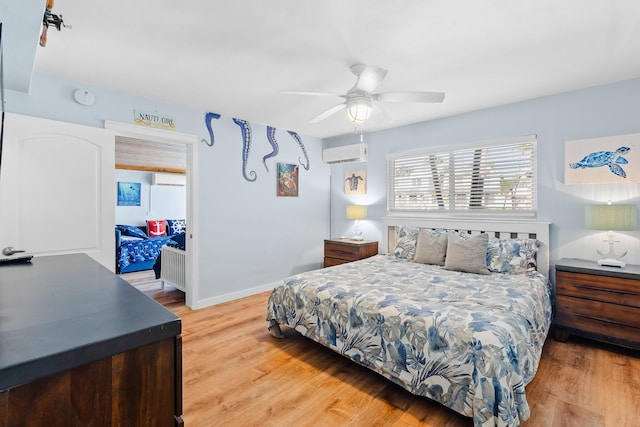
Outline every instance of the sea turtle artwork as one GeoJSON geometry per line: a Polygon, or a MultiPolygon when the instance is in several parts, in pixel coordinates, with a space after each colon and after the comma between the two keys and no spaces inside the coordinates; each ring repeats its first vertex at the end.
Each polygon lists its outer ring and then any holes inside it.
{"type": "Polygon", "coordinates": [[[626,178],[626,173],[620,165],[628,164],[628,160],[623,155],[630,151],[629,147],[623,146],[614,151],[604,151],[592,152],[576,163],[570,163],[569,167],[573,169],[597,168],[599,167],[608,166],[612,173],[623,178],[626,178]]]}

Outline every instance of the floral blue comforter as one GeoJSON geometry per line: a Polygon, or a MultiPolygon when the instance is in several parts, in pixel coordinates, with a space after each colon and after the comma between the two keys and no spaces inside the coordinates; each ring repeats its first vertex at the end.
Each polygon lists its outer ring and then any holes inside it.
{"type": "Polygon", "coordinates": [[[517,426],[530,416],[525,394],[525,385],[531,381],[537,369],[544,343],[550,326],[552,310],[547,279],[536,273],[524,275],[492,274],[488,276],[444,270],[440,267],[410,262],[381,254],[364,260],[292,276],[274,289],[268,301],[267,327],[272,321],[292,327],[306,336],[375,371],[415,394],[431,398],[460,413],[473,418],[475,426],[517,426]]]}

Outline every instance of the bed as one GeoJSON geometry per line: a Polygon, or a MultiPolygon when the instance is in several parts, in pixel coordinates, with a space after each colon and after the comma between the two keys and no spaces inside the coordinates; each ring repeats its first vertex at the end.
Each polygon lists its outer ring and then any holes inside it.
{"type": "Polygon", "coordinates": [[[417,395],[428,397],[464,415],[472,417],[475,426],[517,426],[530,415],[524,387],[534,378],[551,321],[552,311],[548,278],[548,223],[526,221],[512,222],[487,221],[470,223],[460,220],[440,220],[385,218],[385,242],[390,254],[292,276],[275,285],[267,305],[267,326],[272,335],[282,338],[281,325],[285,325],[374,371],[417,395]],[[482,252],[484,264],[478,260],[482,252]]]}
{"type": "Polygon", "coordinates": [[[120,274],[138,271],[151,270],[163,246],[171,242],[172,236],[147,236],[145,226],[116,225],[115,229],[116,249],[116,272],[120,274]]]}

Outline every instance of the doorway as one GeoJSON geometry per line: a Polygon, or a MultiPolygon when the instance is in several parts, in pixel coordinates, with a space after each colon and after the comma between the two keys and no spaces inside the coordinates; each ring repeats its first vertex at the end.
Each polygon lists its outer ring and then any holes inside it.
{"type": "Polygon", "coordinates": [[[114,134],[114,138],[134,139],[144,141],[150,141],[150,144],[166,144],[170,146],[179,146],[184,147],[186,154],[186,163],[185,167],[186,177],[186,222],[187,226],[186,243],[185,275],[186,279],[185,300],[187,306],[191,308],[197,308],[198,294],[198,239],[198,226],[197,203],[199,190],[198,183],[198,139],[196,135],[183,134],[171,131],[152,128],[146,128],[141,126],[108,121],[105,121],[105,129],[111,130],[114,134]]]}

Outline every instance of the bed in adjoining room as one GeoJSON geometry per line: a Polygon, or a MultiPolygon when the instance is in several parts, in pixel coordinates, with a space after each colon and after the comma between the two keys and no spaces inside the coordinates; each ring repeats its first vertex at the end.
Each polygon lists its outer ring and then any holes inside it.
{"type": "Polygon", "coordinates": [[[475,222],[385,218],[386,237],[389,254],[296,275],[275,284],[267,305],[267,326],[273,336],[282,337],[281,324],[289,327],[387,378],[415,394],[435,400],[459,413],[473,418],[474,426],[517,426],[530,417],[525,388],[535,375],[551,322],[552,310],[548,277],[548,222],[475,222]]]}

